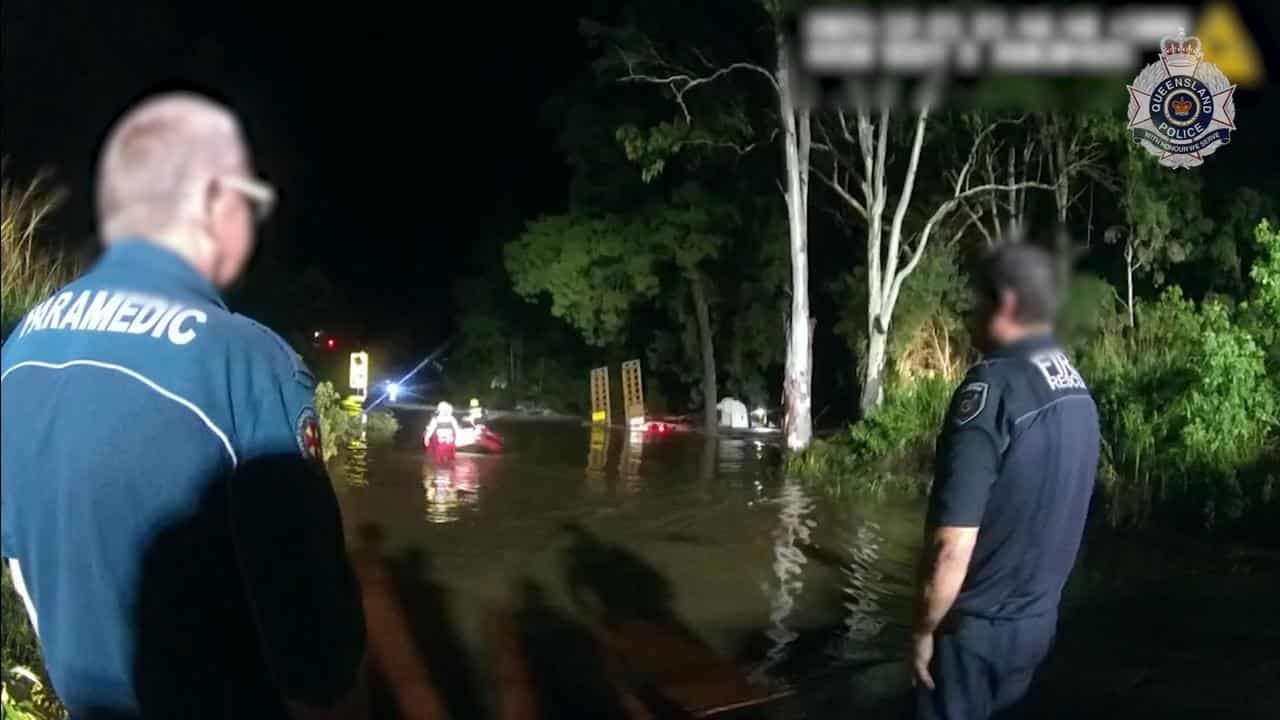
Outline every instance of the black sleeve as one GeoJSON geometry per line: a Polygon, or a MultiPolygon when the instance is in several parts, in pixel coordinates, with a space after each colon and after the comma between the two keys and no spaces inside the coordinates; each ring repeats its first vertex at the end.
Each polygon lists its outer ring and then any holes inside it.
{"type": "Polygon", "coordinates": [[[289,700],[324,706],[344,697],[354,685],[365,649],[365,626],[359,587],[347,554],[340,511],[324,467],[321,439],[313,404],[314,383],[300,364],[293,368],[282,362],[279,366],[262,368],[257,392],[245,403],[241,424],[243,447],[240,462],[230,481],[230,522],[242,579],[268,665],[282,694],[289,700]]]}
{"type": "Polygon", "coordinates": [[[281,692],[291,700],[323,706],[343,697],[356,681],[355,674],[365,651],[364,621],[358,584],[347,558],[339,509],[327,477],[296,453],[254,458],[240,467],[232,480],[231,517],[240,569],[266,658],[281,692]]]}
{"type": "Polygon", "coordinates": [[[927,521],[932,526],[980,527],[990,492],[998,476],[1000,457],[1005,445],[1000,421],[1003,389],[999,380],[980,366],[968,374],[952,398],[938,441],[935,462],[935,476],[929,497],[927,521]]]}

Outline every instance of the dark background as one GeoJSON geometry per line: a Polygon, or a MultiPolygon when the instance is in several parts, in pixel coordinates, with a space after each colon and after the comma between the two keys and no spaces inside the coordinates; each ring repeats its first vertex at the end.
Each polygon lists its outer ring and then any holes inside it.
{"type": "MultiPolygon", "coordinates": [[[[128,105],[155,91],[178,88],[199,90],[229,103],[242,117],[261,174],[279,187],[281,202],[264,232],[256,263],[297,272],[314,265],[346,294],[347,320],[370,340],[392,336],[424,353],[455,332],[452,280],[500,258],[493,250],[538,214],[566,208],[570,173],[555,143],[559,130],[544,112],[547,102],[579,82],[594,54],[578,33],[578,18],[615,19],[624,3],[586,0],[510,4],[453,3],[414,10],[382,5],[297,8],[267,3],[112,3],[53,0],[7,0],[3,4],[3,149],[9,178],[24,179],[45,168],[69,193],[49,232],[87,260],[94,255],[91,185],[95,152],[111,123],[128,105]]],[[[1265,186],[1279,156],[1276,93],[1241,93],[1236,98],[1241,125],[1232,144],[1206,163],[1206,179],[1265,186]]],[[[1275,39],[1280,31],[1276,2],[1236,3],[1267,57],[1272,87],[1280,76],[1275,39]]]]}
{"type": "Polygon", "coordinates": [[[448,9],[452,16],[373,7],[330,12],[266,3],[111,3],[18,0],[3,3],[3,146],[9,177],[24,178],[46,168],[69,193],[51,231],[87,257],[94,252],[91,185],[95,152],[113,120],[137,99],[159,90],[188,87],[227,102],[241,115],[260,173],[279,188],[278,212],[264,230],[259,254],[300,268],[313,263],[344,288],[369,333],[410,332],[420,344],[435,344],[450,332],[450,278],[471,260],[468,248],[500,231],[517,231],[523,219],[564,205],[568,174],[554,147],[554,130],[538,123],[540,105],[586,60],[575,19],[588,10],[587,3],[522,4],[503,11],[481,3],[448,9]]]}

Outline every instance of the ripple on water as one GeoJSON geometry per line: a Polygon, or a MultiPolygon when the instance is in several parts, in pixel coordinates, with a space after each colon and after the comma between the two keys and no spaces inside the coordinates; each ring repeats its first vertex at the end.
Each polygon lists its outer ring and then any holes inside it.
{"type": "MultiPolygon", "coordinates": [[[[429,559],[431,579],[449,592],[452,614],[469,645],[483,653],[486,610],[517,600],[510,589],[526,581],[536,582],[554,599],[570,596],[565,575],[571,543],[563,528],[577,526],[645,571],[625,574],[631,583],[659,577],[671,590],[672,615],[722,654],[740,659],[762,680],[791,675],[796,668],[818,669],[861,656],[881,642],[887,626],[905,624],[905,603],[893,601],[910,583],[906,564],[885,560],[907,552],[898,546],[918,538],[917,511],[903,529],[900,513],[883,517],[875,506],[851,510],[851,500],[831,497],[778,473],[775,452],[763,441],[675,433],[658,437],[621,430],[590,429],[566,423],[497,423],[510,451],[504,456],[481,457],[459,454],[452,465],[433,466],[416,443],[391,448],[352,444],[335,465],[344,481],[334,483],[349,527],[377,524],[395,546],[413,548],[429,559]]],[[[646,593],[642,586],[604,593],[605,602],[646,593]]],[[[603,566],[588,565],[577,573],[603,573],[603,566]]]]}

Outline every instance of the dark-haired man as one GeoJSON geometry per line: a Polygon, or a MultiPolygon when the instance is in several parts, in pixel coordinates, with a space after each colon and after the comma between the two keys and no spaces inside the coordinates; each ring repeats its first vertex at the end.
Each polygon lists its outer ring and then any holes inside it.
{"type": "Polygon", "coordinates": [[[920,570],[920,606],[912,637],[910,663],[916,690],[916,717],[978,720],[1011,707],[1027,693],[1035,669],[1047,654],[1054,637],[1060,595],[1078,552],[1094,483],[1099,449],[1097,409],[1082,378],[1053,338],[1053,322],[1058,305],[1052,256],[1035,246],[1017,244],[1001,248],[988,257],[978,273],[974,336],[986,354],[967,374],[954,395],[938,441],[934,483],[930,495],[920,570]]]}

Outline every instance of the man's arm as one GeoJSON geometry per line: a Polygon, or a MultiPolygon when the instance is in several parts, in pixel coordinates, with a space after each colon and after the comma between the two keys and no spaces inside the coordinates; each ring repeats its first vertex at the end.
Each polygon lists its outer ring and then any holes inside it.
{"type": "Polygon", "coordinates": [[[314,379],[300,359],[277,337],[266,330],[269,342],[251,333],[245,345],[243,376],[250,383],[236,387],[239,464],[229,481],[229,521],[246,598],[255,623],[261,650],[276,687],[297,719],[367,717],[365,670],[365,624],[359,585],[348,558],[340,510],[323,461],[322,439],[314,407],[314,379]]]}
{"type": "Polygon", "coordinates": [[[365,676],[365,625],[358,585],[347,558],[337,503],[327,477],[296,453],[258,458],[245,462],[231,481],[231,521],[240,569],[265,658],[278,688],[296,718],[360,718],[368,716],[365,676]]]}
{"type": "Polygon", "coordinates": [[[933,656],[933,635],[953,607],[965,581],[989,495],[997,477],[1002,441],[1000,422],[1000,386],[979,368],[967,376],[954,396],[939,439],[934,482],[930,492],[925,541],[919,564],[918,609],[912,633],[911,664],[914,682],[931,689],[935,686],[928,668],[933,656]]]}
{"type": "Polygon", "coordinates": [[[930,531],[920,558],[919,577],[918,613],[914,625],[914,632],[933,634],[952,607],[965,579],[978,534],[978,527],[942,526],[930,531]]]}

